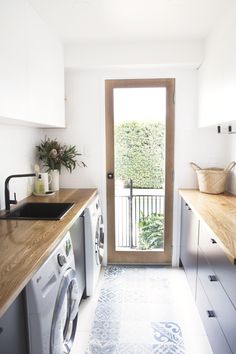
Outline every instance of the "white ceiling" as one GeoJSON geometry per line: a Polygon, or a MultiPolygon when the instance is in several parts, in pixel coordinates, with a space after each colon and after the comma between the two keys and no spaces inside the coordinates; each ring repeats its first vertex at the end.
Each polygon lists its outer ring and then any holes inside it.
{"type": "Polygon", "coordinates": [[[224,12],[228,10],[235,0],[29,0],[39,14],[54,30],[64,42],[105,41],[118,41],[157,40],[171,40],[204,38],[209,33],[211,29],[217,22],[224,12]]]}

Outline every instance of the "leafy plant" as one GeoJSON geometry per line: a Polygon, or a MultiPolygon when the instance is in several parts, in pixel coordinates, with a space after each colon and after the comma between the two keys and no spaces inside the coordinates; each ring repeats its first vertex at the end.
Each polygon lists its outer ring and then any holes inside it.
{"type": "Polygon", "coordinates": [[[139,248],[143,250],[152,249],[159,249],[164,247],[164,216],[163,214],[151,213],[153,214],[147,216],[143,216],[139,223],[140,232],[139,237],[139,248]]]}
{"type": "Polygon", "coordinates": [[[77,162],[77,157],[81,155],[77,150],[76,145],[63,145],[59,143],[56,139],[51,139],[45,137],[45,139],[41,140],[41,144],[36,147],[38,151],[39,155],[39,159],[43,162],[43,167],[47,167],[47,171],[58,169],[60,173],[63,165],[70,173],[75,169],[77,165],[81,167],[86,167],[85,163],[81,161],[77,162]]]}

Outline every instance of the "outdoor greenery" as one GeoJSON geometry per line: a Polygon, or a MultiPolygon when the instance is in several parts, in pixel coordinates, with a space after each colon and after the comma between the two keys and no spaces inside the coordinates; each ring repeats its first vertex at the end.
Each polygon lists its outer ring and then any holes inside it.
{"type": "Polygon", "coordinates": [[[126,181],[132,179],[134,188],[154,188],[159,189],[163,188],[164,180],[165,127],[162,122],[148,122],[130,121],[117,124],[115,127],[115,162],[116,180],[126,181]]]}
{"type": "Polygon", "coordinates": [[[155,213],[154,213],[150,215],[142,218],[139,223],[140,232],[139,237],[139,248],[143,250],[152,249],[162,249],[164,246],[164,215],[155,213]]]}

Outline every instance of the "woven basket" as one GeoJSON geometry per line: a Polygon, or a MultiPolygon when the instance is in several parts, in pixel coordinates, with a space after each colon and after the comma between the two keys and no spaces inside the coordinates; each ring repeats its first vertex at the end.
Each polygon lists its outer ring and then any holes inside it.
{"type": "Polygon", "coordinates": [[[236,162],[232,161],[225,169],[217,168],[213,168],[201,169],[199,166],[192,162],[190,164],[192,167],[196,172],[198,180],[199,188],[200,191],[205,193],[214,194],[219,194],[224,192],[226,187],[227,178],[230,171],[236,164],[236,162]]]}

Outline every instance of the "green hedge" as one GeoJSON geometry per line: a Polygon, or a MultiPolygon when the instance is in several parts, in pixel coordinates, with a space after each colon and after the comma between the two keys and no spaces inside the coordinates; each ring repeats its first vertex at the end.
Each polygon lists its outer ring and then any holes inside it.
{"type": "Polygon", "coordinates": [[[162,122],[145,122],[131,121],[129,122],[125,122],[115,126],[115,166],[116,178],[125,181],[131,179],[133,180],[133,187],[138,188],[163,188],[164,180],[165,127],[162,122]]]}

